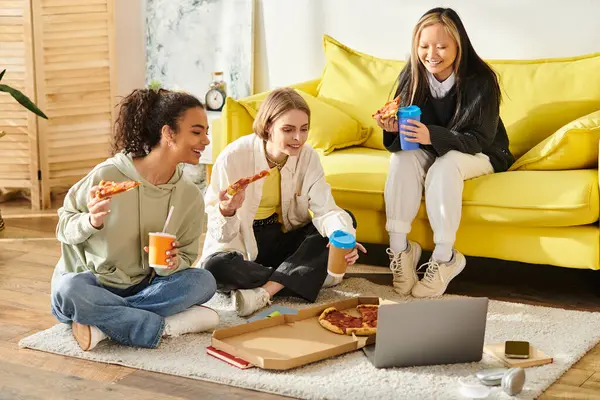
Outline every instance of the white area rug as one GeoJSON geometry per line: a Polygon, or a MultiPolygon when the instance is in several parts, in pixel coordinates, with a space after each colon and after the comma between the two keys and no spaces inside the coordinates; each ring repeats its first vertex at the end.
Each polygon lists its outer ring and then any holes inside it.
{"type": "MultiPolygon", "coordinates": [[[[240,370],[205,354],[205,347],[210,344],[210,334],[192,334],[166,340],[155,350],[128,348],[106,340],[91,352],[82,352],[73,338],[67,325],[59,324],[51,328],[23,339],[19,346],[65,355],[152,371],[215,382],[305,399],[379,399],[463,399],[459,392],[458,378],[472,376],[478,369],[500,365],[487,355],[478,363],[381,370],[374,369],[361,350],[285,372],[275,372],[257,369],[240,370]]],[[[587,352],[600,341],[600,313],[581,312],[494,301],[490,301],[485,343],[496,343],[513,338],[530,341],[555,360],[553,364],[526,369],[527,379],[525,388],[518,398],[528,399],[536,398],[587,352]]],[[[406,300],[393,292],[391,287],[376,285],[364,279],[352,278],[344,281],[339,287],[323,290],[317,302],[324,303],[360,295],[375,296],[400,301],[406,300]]],[[[235,314],[228,297],[216,295],[209,304],[221,314],[220,328],[245,322],[235,314]]],[[[306,307],[312,305],[284,298],[276,300],[278,304],[306,307]]],[[[502,392],[493,392],[489,398],[510,398],[502,392]]]]}

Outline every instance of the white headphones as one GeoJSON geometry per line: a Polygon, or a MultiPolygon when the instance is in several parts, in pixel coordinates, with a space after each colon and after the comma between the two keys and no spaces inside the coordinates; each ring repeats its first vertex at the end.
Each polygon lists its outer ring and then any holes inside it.
{"type": "Polygon", "coordinates": [[[467,397],[474,398],[485,398],[494,390],[493,386],[500,386],[506,394],[513,396],[521,392],[524,386],[526,378],[524,368],[493,368],[481,370],[475,374],[479,383],[472,383],[468,382],[463,378],[459,379],[461,394],[467,397]]]}

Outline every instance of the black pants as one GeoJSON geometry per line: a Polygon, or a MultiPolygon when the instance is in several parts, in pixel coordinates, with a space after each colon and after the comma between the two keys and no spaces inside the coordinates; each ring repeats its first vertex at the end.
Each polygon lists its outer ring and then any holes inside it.
{"type": "MultiPolygon", "coordinates": [[[[289,232],[282,232],[280,223],[275,223],[270,225],[254,226],[254,232],[258,247],[258,253],[256,261],[247,261],[239,254],[235,252],[218,252],[211,255],[204,261],[203,267],[211,272],[216,280],[218,290],[224,292],[240,289],[249,289],[259,287],[270,281],[280,283],[285,287],[279,294],[285,296],[293,296],[300,297],[310,302],[315,301],[327,276],[328,248],[327,249],[328,238],[321,236],[312,223],[302,228],[289,232]]],[[[355,228],[356,224],[354,216],[348,212],[352,218],[355,228]]]]}

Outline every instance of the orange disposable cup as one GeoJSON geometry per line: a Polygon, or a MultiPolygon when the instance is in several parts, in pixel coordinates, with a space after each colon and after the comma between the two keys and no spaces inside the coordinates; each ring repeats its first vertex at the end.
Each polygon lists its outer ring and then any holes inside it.
{"type": "Polygon", "coordinates": [[[168,267],[166,252],[172,249],[172,244],[175,240],[176,236],[169,234],[161,232],[155,232],[153,233],[149,233],[149,263],[150,267],[155,268],[163,268],[163,269],[168,267]]]}

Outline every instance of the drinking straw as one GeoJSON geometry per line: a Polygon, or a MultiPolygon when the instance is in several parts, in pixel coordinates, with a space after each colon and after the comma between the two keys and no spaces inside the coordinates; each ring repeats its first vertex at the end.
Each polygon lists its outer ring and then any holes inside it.
{"type": "Polygon", "coordinates": [[[172,215],[174,209],[174,205],[173,207],[172,205],[169,211],[168,215],[166,219],[164,227],[162,231],[163,233],[167,233],[166,232],[167,227],[172,215]]]}

